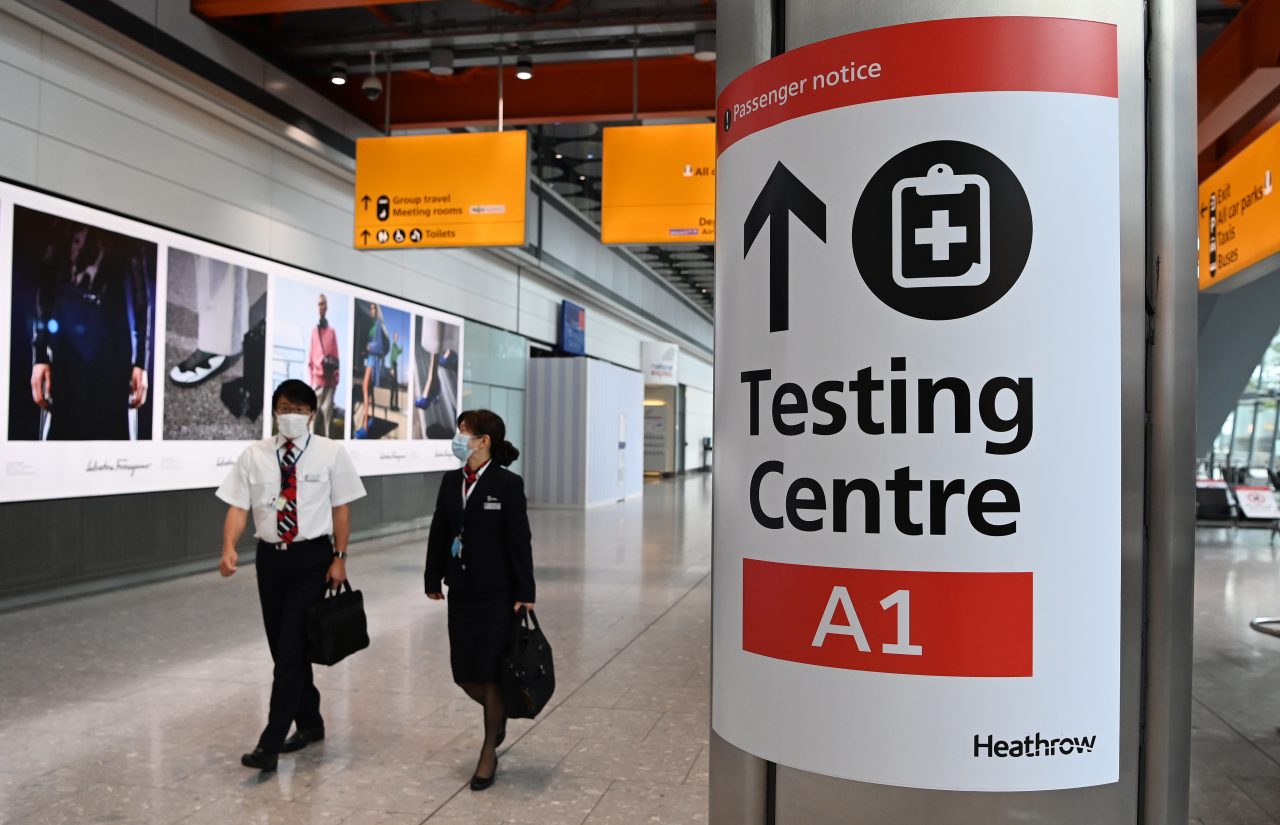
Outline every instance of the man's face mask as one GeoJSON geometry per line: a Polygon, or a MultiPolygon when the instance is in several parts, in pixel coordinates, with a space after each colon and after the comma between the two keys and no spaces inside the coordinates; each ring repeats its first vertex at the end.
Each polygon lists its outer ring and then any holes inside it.
{"type": "Polygon", "coordinates": [[[283,413],[276,416],[280,434],[290,440],[296,440],[306,435],[309,431],[310,415],[295,413],[283,413]]]}

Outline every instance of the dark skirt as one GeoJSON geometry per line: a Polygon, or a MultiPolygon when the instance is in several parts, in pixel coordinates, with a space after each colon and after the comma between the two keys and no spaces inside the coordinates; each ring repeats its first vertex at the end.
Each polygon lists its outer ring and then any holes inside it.
{"type": "Polygon", "coordinates": [[[450,659],[455,683],[497,683],[500,679],[501,662],[506,649],[514,618],[513,610],[514,598],[508,595],[500,595],[495,598],[454,600],[451,593],[448,603],[448,627],[450,643],[450,659]]]}

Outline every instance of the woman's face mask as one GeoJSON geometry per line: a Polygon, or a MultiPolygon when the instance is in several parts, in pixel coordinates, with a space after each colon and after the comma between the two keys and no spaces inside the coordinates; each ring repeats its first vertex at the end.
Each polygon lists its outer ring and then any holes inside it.
{"type": "Polygon", "coordinates": [[[452,449],[453,453],[459,460],[464,462],[468,460],[474,450],[469,445],[472,436],[464,433],[457,433],[453,439],[452,444],[452,449]]]}

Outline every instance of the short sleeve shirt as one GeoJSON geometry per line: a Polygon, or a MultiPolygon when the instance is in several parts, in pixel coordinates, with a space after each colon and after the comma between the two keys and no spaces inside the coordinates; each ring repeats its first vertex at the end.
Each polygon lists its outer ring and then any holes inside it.
{"type": "MultiPolygon", "coordinates": [[[[316,435],[295,442],[295,447],[302,452],[297,459],[297,509],[299,529],[296,541],[312,539],[333,534],[332,509],[363,497],[366,491],[350,457],[340,442],[316,435]]],[[[243,451],[215,495],[229,505],[251,511],[256,537],[267,542],[279,541],[276,503],[281,491],[281,475],[279,459],[283,455],[285,439],[279,435],[253,443],[243,451]]]]}

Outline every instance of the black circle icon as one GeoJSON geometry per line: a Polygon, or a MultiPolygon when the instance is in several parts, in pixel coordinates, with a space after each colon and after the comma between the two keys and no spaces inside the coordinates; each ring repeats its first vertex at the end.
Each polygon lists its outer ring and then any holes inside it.
{"type": "Polygon", "coordinates": [[[422,239],[422,233],[420,229],[416,228],[411,230],[409,235],[411,242],[416,243],[420,242],[422,239]]]}
{"type": "Polygon", "coordinates": [[[1031,209],[1021,182],[1005,163],[986,149],[961,141],[933,141],[913,146],[890,159],[874,174],[859,199],[852,226],[852,247],[857,268],[866,285],[884,304],[908,316],[930,320],[951,320],[973,315],[993,305],[1009,291],[1021,275],[1029,258],[1033,225],[1031,209]]]}
{"type": "Polygon", "coordinates": [[[398,243],[403,243],[406,237],[405,231],[401,228],[397,228],[394,232],[394,240],[398,243]]]}
{"type": "Polygon", "coordinates": [[[732,124],[732,111],[730,108],[726,108],[724,112],[723,121],[723,131],[728,132],[732,124]]]}
{"type": "Polygon", "coordinates": [[[390,233],[385,229],[379,229],[376,235],[377,241],[381,244],[386,244],[390,238],[390,233]]]}

